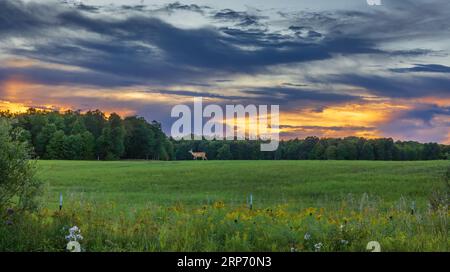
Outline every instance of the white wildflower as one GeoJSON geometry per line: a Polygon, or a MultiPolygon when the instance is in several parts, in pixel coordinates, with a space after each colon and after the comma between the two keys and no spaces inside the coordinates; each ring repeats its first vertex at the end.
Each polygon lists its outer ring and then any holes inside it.
{"type": "Polygon", "coordinates": [[[73,232],[78,232],[79,230],[80,229],[76,226],[74,226],[68,230],[70,231],[68,232],[75,233],[73,232]]]}
{"type": "Polygon", "coordinates": [[[83,235],[82,237],[80,229],[76,226],[73,226],[73,227],[69,229],[69,235],[65,236],[66,240],[71,241],[79,241],[83,240],[83,235]]]}
{"type": "Polygon", "coordinates": [[[314,245],[316,253],[317,251],[318,253],[321,249],[323,245],[322,243],[318,243],[314,245]]]}
{"type": "Polygon", "coordinates": [[[67,247],[66,247],[68,251],[73,252],[81,252],[81,247],[79,243],[79,241],[83,240],[83,236],[81,235],[81,231],[77,226],[73,226],[73,227],[69,229],[69,235],[65,236],[65,237],[68,242],[67,247]]]}
{"type": "Polygon", "coordinates": [[[305,241],[306,240],[309,240],[311,237],[312,236],[308,233],[307,232],[304,236],[305,241]]]}
{"type": "Polygon", "coordinates": [[[75,241],[70,241],[67,245],[66,249],[71,252],[81,252],[81,247],[79,243],[75,241]]]}

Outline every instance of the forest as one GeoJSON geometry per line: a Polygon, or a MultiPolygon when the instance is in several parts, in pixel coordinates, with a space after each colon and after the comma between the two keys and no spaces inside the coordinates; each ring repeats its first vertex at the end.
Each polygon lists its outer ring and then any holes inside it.
{"type": "Polygon", "coordinates": [[[302,139],[293,139],[281,141],[278,149],[273,152],[260,152],[260,141],[240,140],[229,141],[215,140],[198,140],[194,141],[186,140],[176,141],[164,133],[161,128],[161,124],[155,121],[149,122],[142,117],[134,116],[122,117],[114,112],[108,115],[99,110],[85,112],[77,111],[44,111],[31,108],[22,113],[0,112],[0,117],[9,119],[16,133],[20,134],[20,139],[29,143],[33,148],[35,157],[40,159],[53,160],[108,160],[131,159],[162,160],[192,160],[189,150],[206,152],[209,160],[429,160],[450,159],[450,146],[436,143],[421,143],[413,141],[395,141],[390,138],[367,139],[353,136],[342,138],[320,138],[313,136],[302,139]]]}

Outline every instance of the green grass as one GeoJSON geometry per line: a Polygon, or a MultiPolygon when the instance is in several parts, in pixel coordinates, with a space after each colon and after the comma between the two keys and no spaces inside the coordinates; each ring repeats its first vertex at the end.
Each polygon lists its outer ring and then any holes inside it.
{"type": "Polygon", "coordinates": [[[140,208],[151,205],[166,206],[181,204],[194,207],[216,201],[222,201],[231,206],[238,206],[246,203],[247,196],[252,192],[256,208],[287,203],[296,208],[313,207],[332,207],[344,201],[358,205],[362,196],[367,192],[370,201],[378,202],[385,206],[393,206],[401,200],[415,201],[419,207],[424,207],[431,190],[440,183],[446,168],[450,166],[450,161],[387,162],[369,161],[184,161],[172,162],[138,161],[99,162],[86,161],[39,161],[38,177],[46,183],[48,188],[45,198],[46,206],[53,209],[58,206],[59,191],[63,193],[66,200],[83,200],[101,204],[113,202],[120,208],[140,208]]]}
{"type": "Polygon", "coordinates": [[[38,161],[39,178],[48,184],[43,203],[48,206],[34,212],[23,211],[4,217],[8,224],[0,224],[0,251],[64,251],[67,243],[65,238],[71,226],[78,226],[84,238],[79,244],[87,251],[316,251],[319,244],[321,251],[365,251],[368,241],[378,241],[383,251],[449,251],[450,237],[448,231],[448,188],[444,180],[444,174],[450,165],[449,161],[403,162],[336,161],[197,161],[175,162],[126,161],[112,162],[61,161],[38,161]],[[246,198],[251,192],[255,198],[254,208],[250,210],[246,204],[246,198]],[[62,212],[57,209],[59,193],[63,191],[65,202],[62,212]],[[430,195],[435,204],[428,207],[430,195]],[[410,208],[414,200],[416,208],[410,208]]]}

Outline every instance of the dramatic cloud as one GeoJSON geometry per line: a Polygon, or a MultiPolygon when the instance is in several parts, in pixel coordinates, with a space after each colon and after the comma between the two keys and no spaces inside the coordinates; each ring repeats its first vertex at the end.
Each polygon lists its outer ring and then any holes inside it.
{"type": "Polygon", "coordinates": [[[401,98],[408,98],[432,96],[439,96],[450,97],[450,78],[446,77],[413,76],[406,76],[400,77],[372,75],[344,74],[326,77],[320,81],[324,83],[335,84],[343,84],[363,88],[376,95],[384,97],[401,98]]]}
{"type": "Polygon", "coordinates": [[[74,1],[1,0],[0,8],[0,108],[22,109],[28,106],[83,109],[104,108],[130,114],[139,114],[151,119],[162,121],[165,129],[171,127],[170,107],[177,103],[190,103],[192,98],[201,96],[221,105],[228,103],[255,104],[279,104],[283,115],[290,120],[283,133],[290,138],[308,133],[326,136],[343,136],[348,135],[408,137],[412,139],[445,141],[450,138],[445,119],[449,116],[450,82],[448,75],[450,71],[450,2],[439,0],[401,1],[385,0],[380,8],[368,6],[364,0],[348,0],[345,5],[336,1],[316,1],[308,5],[300,1],[266,1],[262,4],[251,1],[228,1],[214,4],[203,0],[182,2],[160,1],[150,4],[143,1],[98,0],[74,1]],[[388,116],[378,116],[375,103],[384,103],[388,116]],[[344,116],[352,119],[352,124],[342,123],[332,116],[344,116]],[[425,133],[427,129],[444,135],[439,137],[425,133]],[[351,108],[361,111],[359,115],[352,115],[351,108]]]}
{"type": "Polygon", "coordinates": [[[417,72],[422,72],[441,73],[450,73],[450,67],[448,66],[433,64],[424,65],[420,64],[416,64],[414,67],[406,68],[401,68],[391,69],[391,71],[396,72],[402,73],[417,72]]]}

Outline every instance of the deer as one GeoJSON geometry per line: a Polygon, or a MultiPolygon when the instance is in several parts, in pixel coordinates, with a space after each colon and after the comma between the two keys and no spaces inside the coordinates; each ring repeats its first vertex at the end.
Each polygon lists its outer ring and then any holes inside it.
{"type": "Polygon", "coordinates": [[[205,152],[193,152],[192,149],[188,152],[192,155],[194,160],[196,160],[198,158],[202,158],[202,160],[207,160],[207,157],[205,152]]]}

